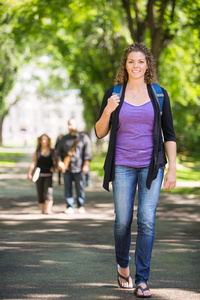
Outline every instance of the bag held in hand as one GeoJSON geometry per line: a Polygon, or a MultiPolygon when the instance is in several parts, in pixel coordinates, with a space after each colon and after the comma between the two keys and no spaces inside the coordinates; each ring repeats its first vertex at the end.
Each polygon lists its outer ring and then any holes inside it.
{"type": "Polygon", "coordinates": [[[80,139],[76,138],[73,145],[72,146],[68,152],[66,157],[64,158],[63,162],[65,166],[65,170],[62,170],[62,173],[65,173],[69,166],[71,159],[72,156],[76,148],[76,146],[79,140],[80,139]]]}

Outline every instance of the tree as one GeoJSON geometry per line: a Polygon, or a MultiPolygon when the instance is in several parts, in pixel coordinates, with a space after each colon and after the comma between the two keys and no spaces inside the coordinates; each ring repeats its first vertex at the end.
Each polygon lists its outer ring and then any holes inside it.
{"type": "Polygon", "coordinates": [[[9,110],[9,107],[5,101],[5,98],[9,92],[12,88],[16,79],[18,65],[16,61],[18,56],[15,49],[15,44],[12,35],[11,28],[10,24],[11,18],[7,13],[4,6],[2,4],[0,7],[0,146],[2,143],[2,127],[3,121],[9,110]]]}
{"type": "MultiPolygon", "coordinates": [[[[114,76],[118,68],[124,47],[134,41],[145,42],[152,52],[156,60],[160,83],[164,83],[172,97],[176,93],[176,99],[172,98],[172,104],[175,108],[183,106],[182,96],[187,95],[193,95],[194,105],[189,105],[185,119],[186,124],[190,124],[190,129],[196,120],[193,116],[195,105],[199,105],[199,100],[197,84],[199,80],[199,73],[192,71],[193,77],[183,75],[184,59],[178,59],[178,65],[174,61],[180,51],[186,56],[194,55],[190,49],[190,44],[194,45],[195,51],[199,52],[196,40],[199,36],[197,29],[200,25],[198,15],[200,4],[198,0],[191,1],[187,0],[167,0],[163,1],[159,0],[76,0],[71,1],[61,0],[36,0],[32,1],[19,1],[20,5],[13,5],[13,10],[17,19],[12,31],[15,44],[28,53],[27,57],[46,54],[52,57],[55,61],[59,61],[69,74],[69,88],[79,89],[84,105],[84,114],[88,130],[92,128],[95,122],[103,95],[107,87],[112,86],[114,76]],[[180,84],[179,76],[180,72],[182,77],[181,88],[177,88],[180,84]],[[176,55],[172,62],[169,56],[175,53],[176,55]],[[173,105],[177,99],[178,105],[173,105]]],[[[183,135],[184,126],[179,126],[177,120],[181,110],[175,110],[174,119],[179,141],[183,135]]],[[[199,62],[196,55],[195,62],[191,62],[192,66],[199,62]]],[[[191,100],[185,101],[185,105],[192,104],[191,100]]],[[[190,67],[189,72],[195,68],[190,67]]],[[[190,143],[194,141],[192,137],[190,143]]]]}
{"type": "Polygon", "coordinates": [[[160,82],[164,84],[171,96],[173,109],[179,150],[183,150],[189,148],[192,144],[199,145],[198,122],[199,115],[195,109],[199,104],[199,72],[194,72],[194,65],[199,65],[199,48],[197,43],[199,34],[197,30],[198,11],[200,11],[200,5],[198,1],[194,1],[192,5],[189,1],[179,1],[178,3],[173,0],[161,1],[141,1],[137,0],[133,1],[125,0],[115,1],[107,1],[106,6],[99,2],[101,10],[95,2],[95,10],[90,2],[84,3],[77,0],[72,7],[72,17],[74,26],[70,26],[66,23],[63,29],[61,38],[58,45],[62,45],[61,52],[68,64],[70,71],[70,78],[71,84],[80,89],[80,93],[84,103],[85,111],[85,118],[89,127],[94,124],[98,113],[100,103],[107,86],[111,86],[114,75],[118,67],[120,58],[123,50],[128,41],[130,43],[135,41],[144,42],[150,47],[156,61],[160,82]],[[179,50],[180,51],[191,60],[195,53],[195,63],[191,63],[186,75],[183,66],[185,63],[183,59],[177,59],[179,50]],[[71,44],[72,54],[68,55],[69,51],[65,52],[62,39],[65,39],[66,33],[70,36],[70,32],[73,33],[73,43],[71,44]],[[181,119],[178,117],[183,111],[183,99],[185,99],[184,103],[184,107],[188,107],[187,112],[181,119]],[[175,57],[171,60],[170,56],[172,52],[176,53],[175,57]],[[126,20],[128,27],[124,26],[126,20]],[[194,76],[188,76],[192,72],[194,76]],[[182,80],[180,83],[180,72],[182,80]],[[196,128],[191,131],[191,127],[196,128]],[[185,98],[186,93],[189,97],[185,98]],[[178,102],[178,106],[174,104],[178,102]]]}

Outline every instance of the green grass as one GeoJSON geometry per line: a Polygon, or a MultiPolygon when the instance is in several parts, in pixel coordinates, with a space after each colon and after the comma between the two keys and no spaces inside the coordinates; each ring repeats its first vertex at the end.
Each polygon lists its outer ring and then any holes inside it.
{"type": "Polygon", "coordinates": [[[180,181],[200,181],[200,169],[198,170],[194,168],[190,167],[188,167],[181,165],[181,168],[178,167],[177,170],[177,179],[180,181]]]}
{"type": "MultiPolygon", "coordinates": [[[[177,181],[193,181],[197,182],[200,181],[200,154],[198,154],[194,153],[194,156],[183,154],[178,155],[177,158],[178,167],[177,168],[177,181]]],[[[103,177],[104,172],[103,169],[104,162],[106,154],[107,153],[94,153],[93,158],[93,159],[90,164],[91,170],[92,170],[96,171],[99,176],[103,177]]],[[[198,197],[200,197],[200,189],[198,188],[191,188],[185,187],[187,188],[177,188],[170,191],[167,193],[180,194],[188,194],[186,195],[192,194],[198,197]]],[[[165,191],[161,191],[164,192],[165,194],[165,191]]]]}
{"type": "Polygon", "coordinates": [[[93,157],[92,161],[90,162],[90,166],[91,170],[96,171],[99,176],[103,177],[104,174],[103,167],[106,154],[104,153],[100,154],[94,154],[93,157]]]}
{"type": "Polygon", "coordinates": [[[0,167],[11,167],[15,166],[16,162],[17,161],[1,161],[0,159],[0,167]]]}
{"type": "Polygon", "coordinates": [[[24,157],[27,155],[23,153],[16,153],[10,152],[8,153],[4,152],[0,152],[0,159],[3,157],[24,157]]]}
{"type": "Polygon", "coordinates": [[[23,157],[27,155],[23,153],[14,153],[0,152],[0,167],[13,167],[16,163],[19,157],[23,157]]]}
{"type": "Polygon", "coordinates": [[[177,194],[190,195],[194,195],[199,198],[200,198],[200,188],[196,187],[190,187],[192,188],[188,187],[190,188],[177,188],[170,191],[165,191],[161,190],[161,193],[166,193],[177,194]]]}

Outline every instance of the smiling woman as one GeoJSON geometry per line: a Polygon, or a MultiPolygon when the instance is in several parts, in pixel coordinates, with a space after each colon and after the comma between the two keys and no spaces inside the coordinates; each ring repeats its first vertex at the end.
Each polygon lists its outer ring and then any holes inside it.
{"type": "Polygon", "coordinates": [[[154,239],[154,229],[156,210],[163,178],[164,169],[166,162],[162,133],[164,137],[167,156],[168,156],[169,168],[164,179],[164,190],[170,190],[174,188],[176,184],[176,144],[169,98],[167,92],[163,89],[161,90],[164,95],[164,104],[161,116],[158,99],[153,91],[152,84],[154,80],[154,62],[151,53],[145,45],[136,43],[126,47],[121,63],[120,68],[115,80],[115,85],[123,85],[123,90],[121,96],[113,93],[114,87],[109,88],[104,96],[99,116],[95,126],[97,138],[101,138],[107,135],[111,128],[109,147],[104,166],[104,188],[109,191],[109,182],[112,181],[114,203],[115,207],[115,223],[114,227],[115,245],[117,269],[117,276],[119,287],[127,289],[133,288],[133,282],[130,275],[129,264],[130,257],[129,253],[131,242],[131,226],[133,217],[134,201],[137,187],[138,189],[137,238],[136,238],[135,261],[136,268],[135,281],[136,286],[135,293],[137,297],[147,298],[151,297],[151,293],[147,285],[150,273],[150,262],[154,239]]]}

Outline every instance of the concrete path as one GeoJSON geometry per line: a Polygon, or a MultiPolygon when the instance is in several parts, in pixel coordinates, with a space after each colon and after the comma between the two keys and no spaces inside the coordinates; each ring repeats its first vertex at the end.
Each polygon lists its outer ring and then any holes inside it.
{"type": "MultiPolygon", "coordinates": [[[[101,179],[91,172],[92,187],[86,189],[86,213],[81,215],[77,212],[73,215],[64,214],[65,206],[63,195],[63,186],[58,187],[55,175],[53,216],[40,215],[37,203],[35,185],[25,180],[31,158],[29,153],[25,158],[21,159],[14,168],[0,168],[0,289],[0,299],[71,299],[76,300],[117,299],[137,299],[134,295],[132,290],[119,289],[117,285],[114,251],[113,228],[114,219],[112,193],[105,192],[101,187],[101,179]]],[[[192,195],[186,196],[181,195],[161,194],[157,213],[155,243],[152,258],[149,286],[151,290],[153,299],[168,300],[195,300],[200,299],[200,225],[199,221],[200,201],[192,195]]],[[[134,217],[133,226],[131,253],[132,261],[130,266],[133,276],[135,271],[134,262],[134,252],[136,232],[136,226],[134,217]]]]}

